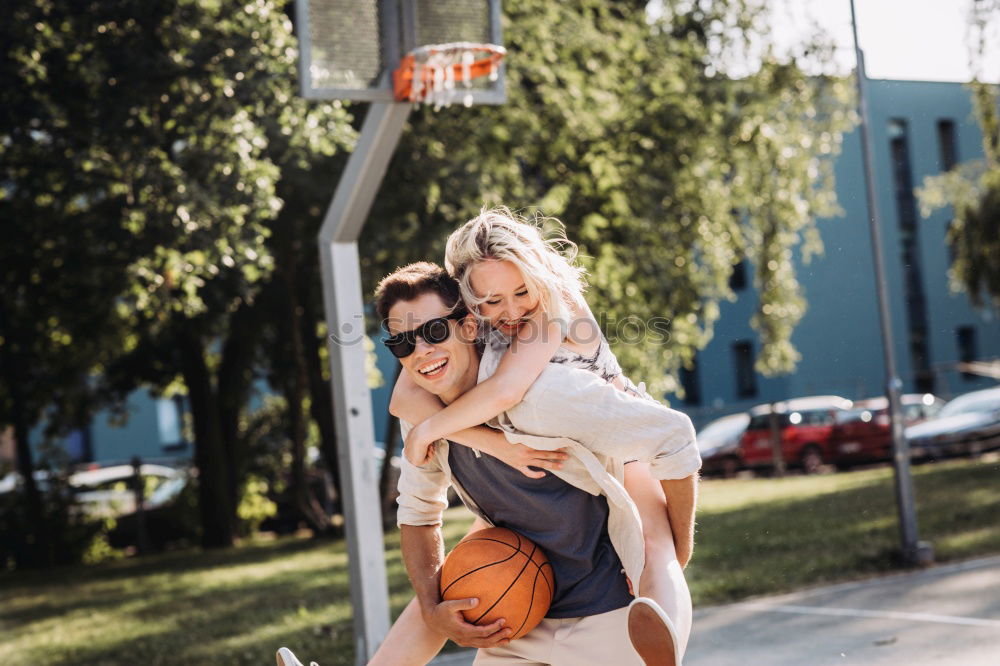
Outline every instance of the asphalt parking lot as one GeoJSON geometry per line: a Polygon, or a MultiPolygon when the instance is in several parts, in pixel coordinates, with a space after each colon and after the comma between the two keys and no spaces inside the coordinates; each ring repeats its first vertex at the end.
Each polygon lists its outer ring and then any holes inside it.
{"type": "MultiPolygon", "coordinates": [[[[1000,557],[991,557],[866,580],[796,592],[791,594],[758,598],[733,604],[697,609],[692,636],[684,662],[685,666],[827,666],[832,664],[931,666],[1000,666],[1000,557]]],[[[441,666],[467,666],[473,663],[474,651],[447,654],[432,663],[441,666]]]]}

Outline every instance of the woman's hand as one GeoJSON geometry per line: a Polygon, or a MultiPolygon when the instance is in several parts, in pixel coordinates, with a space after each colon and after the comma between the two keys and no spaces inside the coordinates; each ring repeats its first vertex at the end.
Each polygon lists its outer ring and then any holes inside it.
{"type": "Polygon", "coordinates": [[[413,427],[407,436],[404,442],[403,453],[405,458],[414,465],[421,466],[430,461],[434,453],[434,443],[438,439],[430,437],[428,430],[425,426],[426,421],[413,427]]]}
{"type": "Polygon", "coordinates": [[[562,469],[562,462],[569,458],[564,449],[550,450],[538,450],[519,443],[513,443],[505,440],[487,452],[508,465],[516,469],[529,478],[537,479],[545,476],[545,472],[529,469],[532,467],[553,470],[562,469]]]}

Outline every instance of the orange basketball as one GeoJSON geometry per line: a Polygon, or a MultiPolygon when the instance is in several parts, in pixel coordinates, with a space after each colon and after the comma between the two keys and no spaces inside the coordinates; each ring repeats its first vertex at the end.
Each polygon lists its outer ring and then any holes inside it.
{"type": "Polygon", "coordinates": [[[462,611],[467,621],[477,625],[487,625],[503,617],[513,632],[511,639],[520,638],[536,626],[548,611],[554,589],[554,578],[551,565],[542,550],[525,537],[509,529],[495,527],[477,531],[466,536],[447,556],[442,566],[440,586],[443,600],[478,598],[480,603],[474,608],[462,611]]]}

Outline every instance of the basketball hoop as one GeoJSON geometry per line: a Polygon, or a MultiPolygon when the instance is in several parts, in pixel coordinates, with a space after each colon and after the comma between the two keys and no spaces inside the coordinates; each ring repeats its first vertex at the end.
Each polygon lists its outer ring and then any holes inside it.
{"type": "Polygon", "coordinates": [[[487,75],[490,81],[498,80],[499,66],[506,54],[506,49],[500,45],[468,42],[449,43],[423,46],[415,49],[405,56],[393,75],[395,101],[426,102],[438,108],[452,104],[461,94],[463,104],[468,107],[472,104],[472,80],[487,75]],[[465,93],[456,90],[456,81],[461,83],[465,93]]]}

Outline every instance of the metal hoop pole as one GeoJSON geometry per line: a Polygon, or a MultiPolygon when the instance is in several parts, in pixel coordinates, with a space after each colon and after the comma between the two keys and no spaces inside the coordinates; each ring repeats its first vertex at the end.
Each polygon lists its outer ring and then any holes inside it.
{"type": "Polygon", "coordinates": [[[374,457],[374,426],[366,372],[365,326],[357,241],[411,109],[408,104],[372,103],[364,122],[359,138],[327,212],[318,239],[325,311],[328,330],[328,346],[341,481],[342,502],[347,538],[351,599],[354,615],[356,665],[366,664],[372,657],[389,630],[388,590],[386,576],[380,499],[377,493],[379,476],[374,457]]]}

